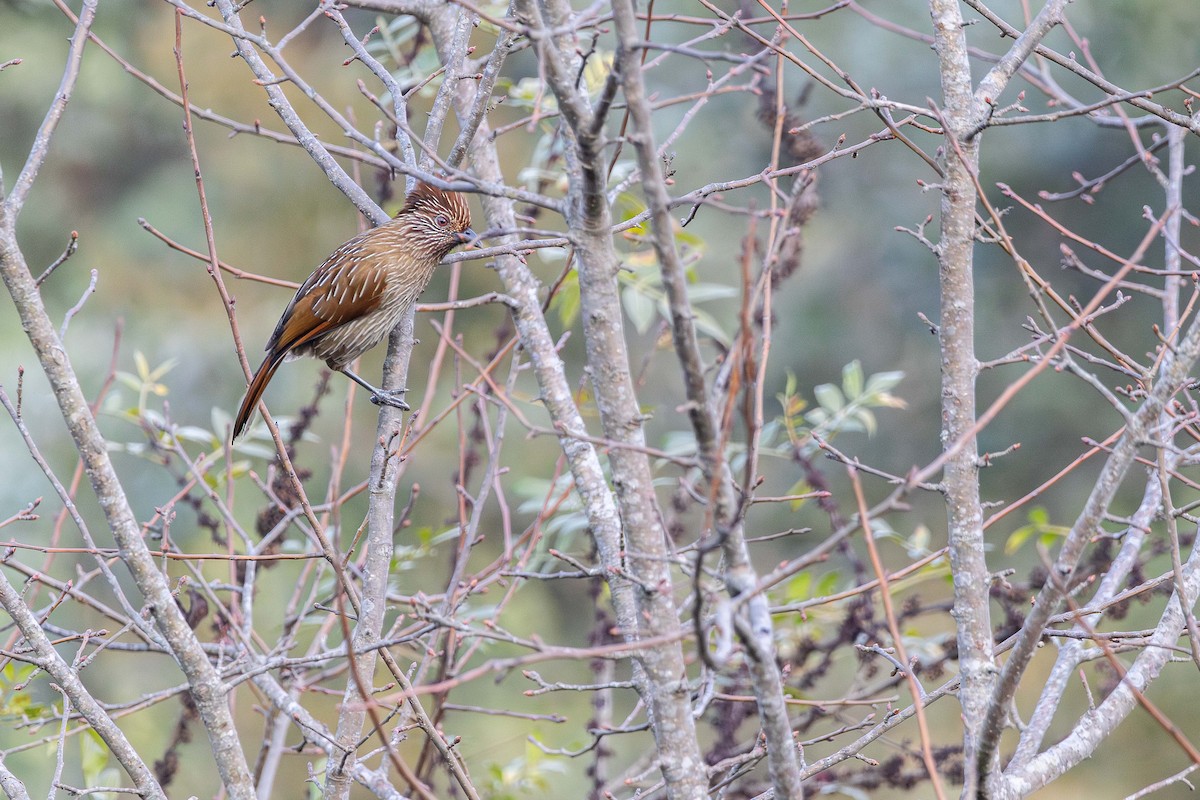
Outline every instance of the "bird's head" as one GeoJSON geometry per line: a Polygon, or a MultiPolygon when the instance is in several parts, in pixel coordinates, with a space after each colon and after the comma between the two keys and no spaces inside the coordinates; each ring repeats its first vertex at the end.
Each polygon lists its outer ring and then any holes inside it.
{"type": "Polygon", "coordinates": [[[470,213],[465,196],[457,192],[444,190],[419,181],[406,198],[404,207],[396,217],[404,219],[417,238],[419,246],[439,261],[457,246],[474,241],[477,237],[471,229],[470,213]]]}

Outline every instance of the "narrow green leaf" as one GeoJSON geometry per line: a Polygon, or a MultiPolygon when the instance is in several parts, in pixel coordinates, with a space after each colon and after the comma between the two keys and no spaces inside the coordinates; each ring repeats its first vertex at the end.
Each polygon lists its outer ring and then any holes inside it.
{"type": "Polygon", "coordinates": [[[862,394],[864,377],[861,362],[856,359],[843,366],[842,376],[842,386],[845,397],[851,399],[859,398],[862,394]]]}

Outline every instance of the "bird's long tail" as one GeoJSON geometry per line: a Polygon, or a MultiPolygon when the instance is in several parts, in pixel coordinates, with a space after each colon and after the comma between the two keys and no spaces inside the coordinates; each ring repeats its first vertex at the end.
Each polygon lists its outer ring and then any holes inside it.
{"type": "Polygon", "coordinates": [[[284,359],[284,353],[269,353],[252,378],[235,420],[233,429],[235,438],[243,434],[249,423],[269,382],[284,359]]]}

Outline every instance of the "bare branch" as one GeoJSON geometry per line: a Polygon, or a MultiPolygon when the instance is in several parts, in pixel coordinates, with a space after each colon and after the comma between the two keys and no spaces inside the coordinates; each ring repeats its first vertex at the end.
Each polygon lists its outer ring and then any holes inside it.
{"type": "MultiPolygon", "coordinates": [[[[9,192],[5,197],[3,183],[0,187],[0,224],[4,224],[4,217],[16,218],[22,211],[25,200],[49,154],[51,144],[55,133],[73,93],[78,78],[85,45],[96,14],[97,0],[85,0],[72,37],[63,74],[55,96],[37,132],[24,165],[9,192]]],[[[20,60],[8,61],[4,66],[10,66],[20,60]]]]}

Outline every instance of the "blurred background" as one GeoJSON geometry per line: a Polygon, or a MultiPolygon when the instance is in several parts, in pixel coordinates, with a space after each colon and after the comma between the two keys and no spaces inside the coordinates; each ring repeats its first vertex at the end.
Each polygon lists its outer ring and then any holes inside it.
{"type": "MultiPolygon", "coordinates": [[[[88,47],[76,93],[20,220],[20,243],[35,275],[56,259],[77,230],[80,249],[43,286],[43,298],[57,320],[78,303],[96,269],[96,289],[70,323],[65,342],[87,393],[98,393],[114,361],[119,375],[100,414],[140,518],[179,492],[179,475],[159,464],[135,418],[147,410],[210,434],[227,424],[245,388],[225,313],[203,263],[168,248],[139,224],[139,218],[185,246],[204,251],[204,232],[179,110],[97,48],[88,47]]],[[[877,409],[875,433],[846,431],[835,444],[868,464],[901,476],[940,452],[938,342],[919,315],[938,320],[937,263],[927,248],[895,227],[913,228],[939,209],[930,169],[898,142],[884,142],[819,168],[819,209],[807,227],[801,267],[775,294],[767,417],[778,418],[790,375],[798,395],[815,406],[814,386],[843,383],[845,365],[858,361],[864,374],[903,372],[892,392],[906,407],[877,409]]],[[[196,136],[220,259],[242,270],[299,282],[362,223],[301,149],[196,120],[196,136]]],[[[984,500],[1007,504],[1042,483],[1122,423],[1106,401],[1070,377],[1047,371],[1011,403],[979,437],[982,452],[1022,445],[983,473],[984,500]]],[[[866,88],[920,107],[941,96],[932,48],[894,29],[929,32],[928,8],[916,0],[869,0],[799,25],[811,42],[866,88]]],[[[1158,0],[1151,8],[1139,3],[1074,4],[1068,17],[1110,80],[1133,91],[1169,83],[1197,65],[1200,9],[1193,0],[1158,0]]],[[[984,135],[982,183],[996,206],[1010,206],[994,187],[1002,181],[1026,198],[1076,188],[1075,174],[1096,178],[1133,155],[1128,132],[1076,119],[992,129],[984,135]]],[[[11,186],[57,86],[72,25],[51,3],[11,0],[0,5],[0,61],[23,59],[0,74],[0,168],[11,186]]],[[[464,734],[463,751],[473,763],[494,765],[497,796],[578,797],[583,764],[542,755],[525,742],[531,734],[552,747],[578,747],[587,698],[522,698],[522,713],[573,715],[572,725],[451,714],[446,726],[464,734]],[[541,780],[514,791],[522,768],[541,780]]],[[[770,160],[771,132],[757,120],[754,96],[717,95],[673,145],[674,191],[757,174],[770,160]]],[[[448,569],[437,536],[453,530],[459,429],[443,424],[415,449],[403,481],[421,485],[413,513],[411,560],[398,576],[398,592],[439,591],[448,569]]],[[[1136,712],[1093,758],[1037,797],[1120,797],[1182,768],[1188,760],[1145,715],[1136,712]]],[[[184,24],[183,51],[193,103],[242,123],[284,129],[224,34],[190,21],[184,24]]],[[[1163,192],[1149,172],[1135,165],[1092,196],[1046,205],[1066,225],[1123,256],[1132,252],[1147,230],[1142,206],[1163,213],[1163,192]]],[[[137,69],[177,93],[173,7],[142,1],[102,5],[93,32],[137,69]]],[[[631,296],[629,335],[643,405],[656,412],[647,432],[651,446],[672,449],[680,431],[678,370],[657,321],[631,296]]],[[[998,248],[982,246],[977,256],[979,358],[996,359],[1029,341],[1021,323],[1034,311],[1014,265],[998,248]]],[[[71,476],[76,458],[8,300],[0,311],[0,381],[12,394],[22,365],[27,422],[59,477],[71,476]]],[[[349,54],[336,28],[318,20],[287,48],[289,61],[368,134],[378,113],[355,87],[356,79],[383,94],[362,64],[340,65],[349,54]]],[[[1037,520],[1070,526],[1100,466],[1097,459],[988,531],[992,569],[1026,574],[1039,561],[1032,544],[1009,551],[1010,535],[1037,520]]],[[[582,589],[551,582],[524,592],[507,612],[509,626],[554,642],[585,645],[593,602],[582,589]]],[[[706,207],[684,228],[697,285],[736,288],[746,219],[706,207]]],[[[43,496],[42,521],[5,531],[25,541],[48,541],[57,502],[7,419],[0,426],[0,518],[43,496]]],[[[559,450],[551,437],[527,438],[515,424],[507,448],[513,469],[503,478],[520,525],[528,524],[545,494],[559,450]]],[[[756,506],[748,522],[758,536],[795,527],[812,531],[755,551],[760,572],[803,551],[830,529],[829,515],[811,504],[756,506]]],[[[1019,208],[1005,220],[1025,257],[1064,294],[1088,300],[1097,283],[1060,267],[1059,234],[1019,208]]],[[[248,354],[254,364],[292,290],[226,277],[248,354]]],[[[911,513],[885,521],[896,532],[885,553],[896,565],[945,544],[945,514],[938,497],[917,495],[911,513]]],[[[337,375],[299,455],[317,495],[329,478],[329,451],[339,442],[346,381],[337,375]]],[[[1154,350],[1158,300],[1137,294],[1101,331],[1137,357],[1154,350]]],[[[538,156],[551,123],[520,126],[499,139],[509,184],[536,186],[538,156]]],[[[310,403],[322,365],[308,359],[283,367],[266,395],[273,412],[286,418],[310,403]]],[[[507,311],[496,304],[458,312],[454,324],[466,350],[483,360],[507,328],[507,311]]],[[[846,110],[846,102],[788,68],[783,93],[794,112],[809,120],[846,110]]],[[[501,289],[495,274],[477,261],[441,270],[422,300],[439,303],[456,279],[460,298],[501,289]]],[[[520,81],[538,76],[530,53],[513,55],[496,94],[514,96],[489,116],[493,128],[522,119],[520,81]]],[[[777,452],[763,455],[764,495],[786,495],[806,480],[776,425],[777,452]]],[[[663,98],[705,89],[703,67],[677,57],[646,73],[663,98]]],[[[862,113],[818,125],[811,131],[823,149],[860,142],[881,128],[878,118],[862,113]]],[[[347,483],[365,480],[375,411],[359,392],[347,483]]],[[[1149,694],[1163,709],[1191,708],[1196,671],[1179,664],[1149,694]]],[[[310,5],[258,0],[245,16],[264,15],[273,38],[301,22],[310,5]]],[[[438,338],[427,317],[418,319],[409,398],[425,396],[424,370],[438,338]]],[[[119,660],[100,665],[113,702],[145,692],[154,675],[122,673],[119,660]]],[[[487,705],[530,686],[517,675],[468,687],[456,701],[487,705]]],[[[129,723],[134,742],[152,742],[171,726],[175,709],[161,705],[129,723]]],[[[737,293],[714,291],[701,307],[721,331],[736,329],[737,293]]],[[[171,534],[185,550],[213,548],[192,512],[182,507],[171,534]]],[[[939,742],[958,741],[958,705],[948,699],[930,709],[939,742]]],[[[1027,367],[1005,365],[980,377],[981,409],[1027,367]]],[[[260,579],[260,603],[283,602],[296,576],[282,568],[260,579]]],[[[781,637],[802,637],[842,616],[828,609],[803,620],[780,619],[781,637]]],[[[847,565],[835,557],[808,575],[812,585],[851,586],[847,565]]],[[[578,524],[564,515],[555,548],[586,555],[588,544],[578,524]]],[[[922,618],[913,631],[935,649],[952,630],[946,618],[922,618]]],[[[339,130],[290,92],[308,122],[332,143],[346,144],[339,130]]],[[[367,168],[361,180],[394,213],[404,192],[398,181],[383,199],[380,175],[367,168]]],[[[1008,46],[982,21],[968,29],[972,44],[994,54],[1008,46]]],[[[945,571],[913,587],[927,603],[950,594],[945,571]]],[[[562,351],[572,380],[582,379],[582,336],[574,335],[562,351]]],[[[547,284],[563,269],[561,254],[531,256],[532,267],[547,284]]],[[[836,496],[846,497],[843,468],[813,456],[836,496]]],[[[244,443],[238,454],[263,473],[267,451],[262,438],[244,443]]],[[[725,196],[739,206],[770,202],[759,185],[725,196]]],[[[187,792],[212,792],[212,779],[184,764],[187,792]]],[[[459,382],[445,370],[436,385],[435,409],[449,401],[459,382]]],[[[689,103],[661,110],[660,137],[675,129],[689,103]]],[[[261,503],[249,486],[236,508],[249,527],[261,503]]],[[[1059,70],[1055,77],[1085,103],[1100,95],[1059,70]]],[[[655,3],[656,13],[700,14],[701,6],[683,1],[655,3]]],[[[556,307],[550,316],[556,335],[577,326],[568,309],[556,307]]],[[[525,412],[542,424],[531,382],[519,386],[525,412]]],[[[1019,26],[1023,4],[1000,0],[992,9],[1019,26]]],[[[695,27],[661,23],[655,37],[694,37],[695,27]]],[[[0,749],[17,747],[32,731],[0,730],[0,749]]],[[[1123,622],[1131,630],[1154,622],[1159,604],[1123,622]]],[[[41,749],[12,754],[10,768],[46,759],[41,749]]],[[[584,665],[564,665],[554,680],[587,680],[584,665]]],[[[413,125],[420,132],[431,92],[414,99],[413,125]]],[[[704,47],[740,51],[749,47],[730,34],[704,47]]],[[[377,378],[383,347],[364,359],[362,375],[377,378]]],[[[1140,498],[1133,480],[1116,510],[1130,513],[1140,498]]],[[[1171,718],[1194,740],[1200,723],[1180,712],[1171,718]]],[[[1059,29],[1046,44],[1071,53],[1075,44],[1059,29]]],[[[376,23],[372,14],[357,11],[348,17],[360,32],[376,23]]],[[[80,505],[99,533],[104,528],[86,492],[80,505]]],[[[1028,714],[1039,684],[1032,674],[1020,706],[1028,714]]],[[[914,141],[933,154],[938,137],[913,131],[914,141]]],[[[1034,113],[1050,110],[1032,90],[1023,102],[1034,113]]],[[[868,499],[881,499],[891,487],[868,481],[868,499]]],[[[820,696],[839,696],[837,677],[820,684],[820,696]]],[[[817,11],[824,2],[793,2],[792,13],[817,11]]],[[[1185,208],[1195,208],[1195,178],[1185,183],[1185,208]]],[[[841,746],[837,741],[811,748],[810,761],[841,746]]],[[[1080,714],[1088,702],[1082,684],[1071,698],[1080,714]]],[[[53,573],[70,578],[70,559],[58,558],[53,573]]],[[[1185,248],[1198,244],[1194,225],[1185,225],[1185,248]]],[[[362,498],[346,507],[348,520],[366,508],[362,498]]],[[[484,53],[494,39],[481,29],[476,46],[484,53]]],[[[163,686],[178,680],[164,662],[163,686]]],[[[1000,102],[1015,103],[1020,80],[1000,102]]],[[[1183,785],[1156,796],[1183,797],[1183,785]]],[[[539,227],[562,227],[544,214],[539,227]]],[[[1176,506],[1192,500],[1180,486],[1176,506]]],[[[631,264],[643,254],[628,242],[631,264]]]]}

